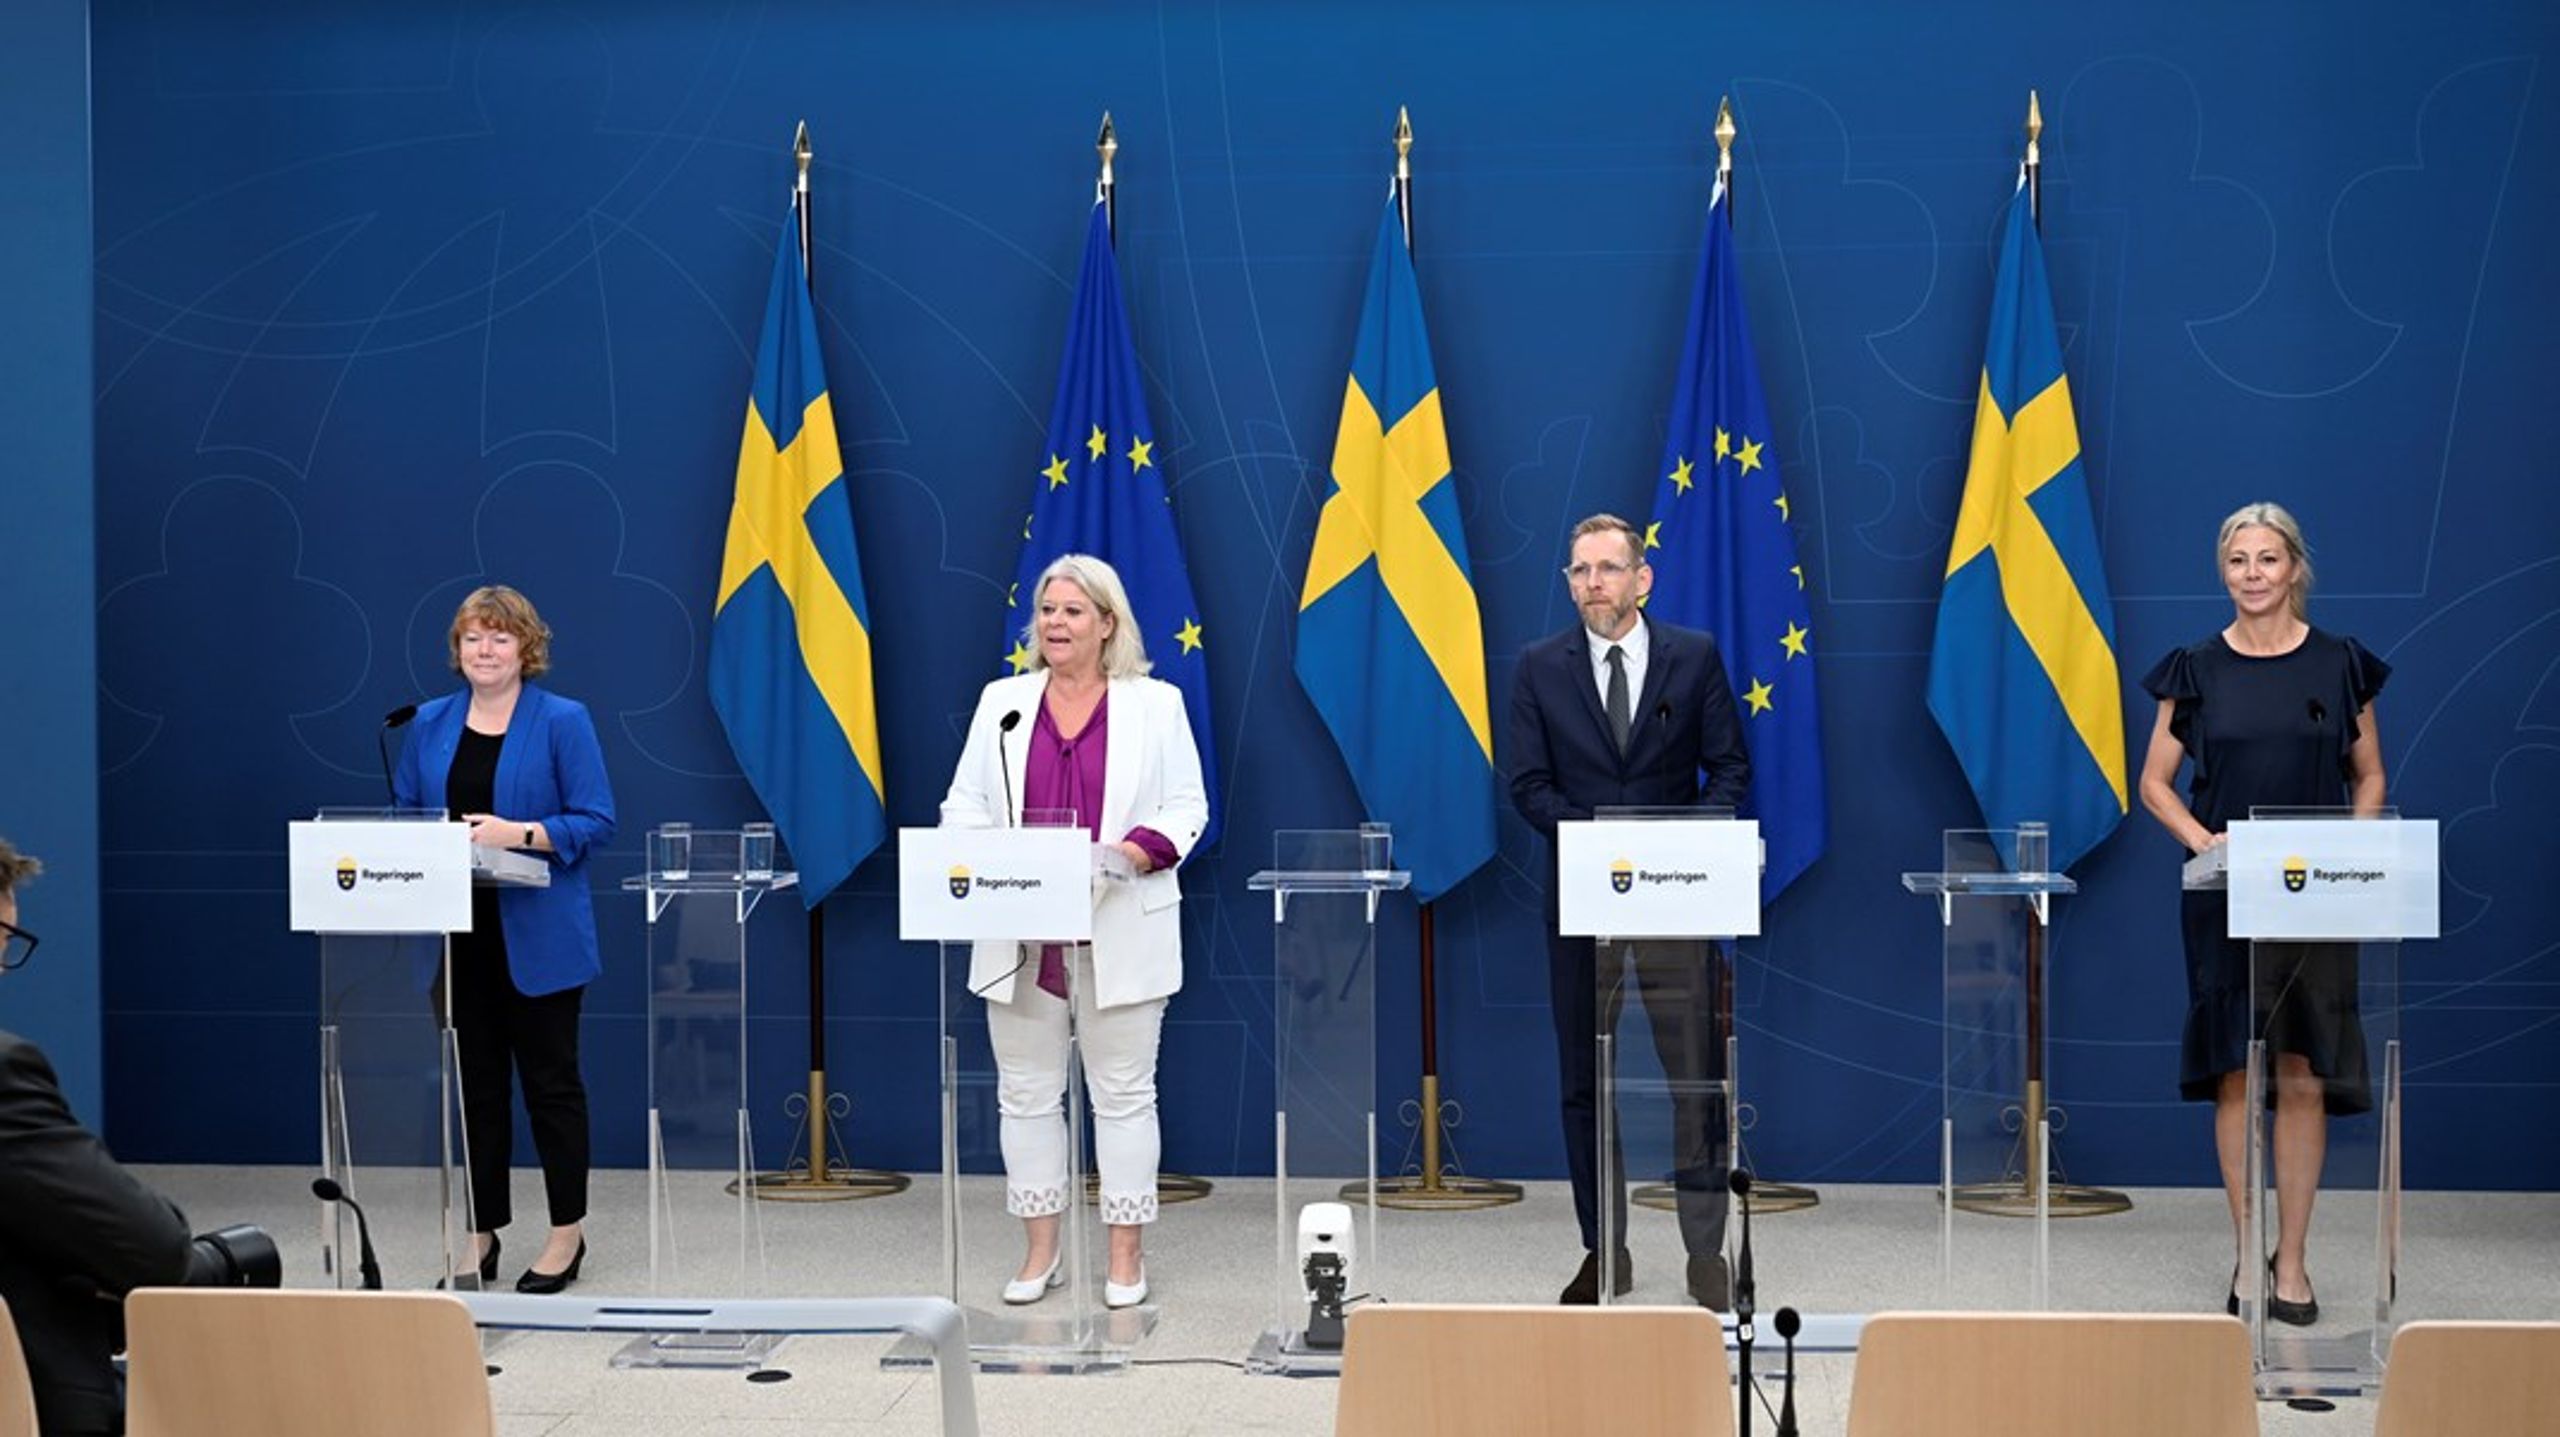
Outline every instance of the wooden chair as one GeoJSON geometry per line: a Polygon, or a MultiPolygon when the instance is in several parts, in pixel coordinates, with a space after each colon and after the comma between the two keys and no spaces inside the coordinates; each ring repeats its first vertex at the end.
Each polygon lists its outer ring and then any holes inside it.
{"type": "Polygon", "coordinates": [[[2376,1437],[2420,1437],[2560,1431],[2560,1323],[2486,1322],[2416,1322],[2400,1328],[2391,1346],[2374,1431],[2376,1437]]]}
{"type": "Polygon", "coordinates": [[[1734,1425],[1724,1340],[1716,1315],[1698,1308],[1397,1305],[1356,1309],[1350,1319],[1337,1407],[1336,1437],[1485,1437],[1489,1434],[1608,1433],[1613,1437],[1726,1437],[1734,1425]]]}
{"type": "Polygon", "coordinates": [[[38,1431],[30,1374],[6,1300],[0,1300],[0,1437],[37,1437],[38,1431]]]}
{"type": "Polygon", "coordinates": [[[2258,1423],[2246,1328],[2225,1316],[1887,1313],[1865,1323],[1855,1364],[1848,1424],[1849,1437],[2040,1437],[2065,1431],[2079,1437],[2257,1437],[2258,1423]]]}
{"type": "Polygon", "coordinates": [[[469,1310],[451,1295],[405,1293],[174,1288],[137,1290],[127,1299],[128,1437],[493,1437],[495,1425],[481,1348],[469,1310]]]}

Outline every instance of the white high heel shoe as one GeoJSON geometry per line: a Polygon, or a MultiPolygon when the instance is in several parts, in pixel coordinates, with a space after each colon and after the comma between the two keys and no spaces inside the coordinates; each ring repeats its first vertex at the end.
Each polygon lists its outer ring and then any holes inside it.
{"type": "Polygon", "coordinates": [[[1009,1280],[1002,1290],[1002,1300],[1009,1305],[1026,1305],[1037,1302],[1050,1290],[1063,1285],[1064,1279],[1060,1256],[1053,1255],[1052,1261],[1046,1271],[1034,1277],[1009,1280]]]}
{"type": "Polygon", "coordinates": [[[1148,1295],[1148,1284],[1142,1260],[1136,1282],[1126,1285],[1111,1281],[1106,1277],[1103,1296],[1106,1309],[1120,1309],[1137,1306],[1145,1302],[1148,1295]]]}

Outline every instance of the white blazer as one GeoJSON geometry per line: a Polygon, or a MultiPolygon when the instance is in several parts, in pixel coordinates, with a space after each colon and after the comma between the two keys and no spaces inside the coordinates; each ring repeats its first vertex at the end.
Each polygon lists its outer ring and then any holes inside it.
{"type": "MultiPolygon", "coordinates": [[[[1145,827],[1164,835],[1186,859],[1205,828],[1208,816],[1201,767],[1180,690],[1160,680],[1140,677],[1110,681],[1100,832],[1105,842],[1117,842],[1133,828],[1145,827]]],[[[1182,986],[1179,870],[1159,869],[1140,876],[1133,884],[1106,884],[1096,902],[1092,942],[1098,1007],[1120,1006],[1167,996],[1182,986]]],[[[994,827],[1019,822],[1028,748],[1050,675],[1046,669],[996,680],[983,690],[940,815],[943,827],[994,827]],[[1009,734],[1000,728],[1007,712],[1022,716],[1009,734]]],[[[1037,959],[1019,943],[983,941],[974,945],[969,983],[992,1002],[1010,1002],[1015,982],[1037,959]]]]}

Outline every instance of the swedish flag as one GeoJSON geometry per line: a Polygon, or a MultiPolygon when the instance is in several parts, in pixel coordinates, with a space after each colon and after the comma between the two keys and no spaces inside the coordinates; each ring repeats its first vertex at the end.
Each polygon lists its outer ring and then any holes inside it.
{"type": "Polygon", "coordinates": [[[1959,758],[1988,823],[1997,829],[2037,820],[2050,825],[2053,867],[2063,870],[2112,832],[2127,809],[2123,716],[2110,601],[2094,525],[2041,248],[2024,188],[2011,205],[1995,287],[1970,463],[1945,576],[1930,667],[1929,707],[1959,758]]]}
{"type": "Polygon", "coordinates": [[[786,226],[773,273],[742,442],[710,645],[710,695],[739,762],[797,861],[804,902],[813,907],[844,880],[886,836],[884,781],[874,697],[870,627],[838,441],[796,224],[786,226]]]}
{"type": "Polygon", "coordinates": [[[1766,846],[1763,898],[1773,898],[1822,853],[1827,841],[1826,793],[1808,591],[1790,523],[1792,516],[1748,326],[1728,218],[1729,196],[1720,180],[1709,207],[1706,234],[1646,545],[1655,576],[1646,612],[1667,622],[1706,630],[1713,634],[1744,712],[1752,780],[1742,815],[1759,819],[1766,846]]]}
{"type": "Polygon", "coordinates": [[[1294,668],[1345,757],[1370,817],[1392,824],[1397,862],[1410,871],[1416,897],[1427,902],[1452,888],[1494,851],[1496,789],[1482,631],[1418,287],[1395,204],[1389,202],[1378,232],[1333,458],[1334,487],[1321,510],[1302,594],[1294,668]]]}
{"type": "Polygon", "coordinates": [[[1039,598],[1032,590],[1040,571],[1063,553],[1086,552],[1112,565],[1123,581],[1154,676],[1181,688],[1200,763],[1210,819],[1196,849],[1215,842],[1221,810],[1210,710],[1205,631],[1176,527],[1124,309],[1106,206],[1098,200],[1093,208],[1055,396],[1008,606],[1004,642],[1010,672],[1028,669],[1032,653],[1021,640],[1039,598]]]}

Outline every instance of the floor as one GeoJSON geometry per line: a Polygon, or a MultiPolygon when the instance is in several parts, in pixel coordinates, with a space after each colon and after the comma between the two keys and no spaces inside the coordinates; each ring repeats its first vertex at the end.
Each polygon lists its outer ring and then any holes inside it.
{"type": "MultiPolygon", "coordinates": [[[[986,1433],[1326,1433],[1332,1424],[1333,1381],[1245,1375],[1238,1365],[1280,1308],[1275,1196],[1270,1180],[1226,1179],[1205,1200],[1169,1206],[1148,1239],[1155,1324],[1130,1372],[1106,1377],[980,1375],[976,1387],[986,1433]]],[[[944,1203],[937,1178],[895,1196],[840,1204],[736,1203],[711,1176],[679,1173],[663,1192],[658,1284],[653,1290],[648,1183],[640,1172],[599,1172],[581,1294],[883,1295],[942,1292],[944,1203]]],[[[626,1339],[596,1334],[518,1334],[492,1340],[493,1391],[504,1437],[668,1437],[706,1432],[786,1437],[937,1431],[932,1377],[880,1371],[886,1338],[790,1339],[768,1363],[790,1379],[749,1384],[739,1372],[614,1370],[608,1360],[626,1339]]],[[[1811,1210],[1754,1220],[1764,1396],[1777,1401],[1769,1313],[1790,1304],[1806,1315],[1808,1337],[1853,1331],[1853,1317],[1885,1309],[2030,1306],[2028,1223],[1963,1214],[1954,1225],[1959,1278],[1948,1282],[1933,1188],[1830,1187],[1811,1210]]],[[[2406,1198],[2399,1317],[2560,1319],[2560,1195],[2417,1193],[2406,1198]]],[[[1354,1287],[1403,1301],[1550,1302],[1580,1258],[1564,1185],[1538,1183],[1518,1205],[1472,1213],[1379,1213],[1374,1246],[1364,1226],[1354,1287]]],[[[2229,1267],[2228,1221],[2218,1192],[2142,1189],[2128,1214],[2056,1222],[2051,1231],[2050,1307],[2110,1311],[2218,1311],[2229,1267]]],[[[320,1215],[304,1169],[157,1167],[141,1171],[180,1202],[200,1229],[248,1220],[270,1228],[285,1251],[289,1285],[322,1285],[320,1215]]],[[[2327,1332],[2370,1325],[2375,1266],[2373,1205],[2346,1197],[2324,1204],[2312,1248],[2327,1332]]],[[[374,1174],[364,1194],[391,1287],[426,1287],[437,1273],[433,1189],[374,1174]]],[[[1020,1254],[994,1178],[962,1179],[963,1303],[988,1306],[1020,1254]]],[[[1800,1356],[1796,1400],[1806,1434],[1845,1431],[1853,1358],[1843,1351],[1800,1356]]],[[[1679,1301],[1680,1250],[1670,1215],[1638,1208],[1630,1232],[1639,1302],[1679,1301]]],[[[2372,1402],[2348,1397],[2321,1413],[2262,1403],[2260,1429],[2271,1437],[2361,1437],[2372,1429],[2372,1402]]],[[[508,1284],[539,1245],[539,1228],[518,1222],[500,1274],[508,1284]]],[[[541,1212],[539,1175],[517,1173],[518,1211],[541,1212]]]]}

